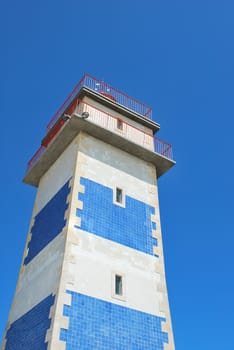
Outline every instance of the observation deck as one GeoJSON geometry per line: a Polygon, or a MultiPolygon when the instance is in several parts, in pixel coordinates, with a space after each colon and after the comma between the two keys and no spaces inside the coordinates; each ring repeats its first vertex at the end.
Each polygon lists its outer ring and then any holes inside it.
{"type": "Polygon", "coordinates": [[[151,108],[140,102],[119,91],[107,84],[94,78],[85,74],[53,117],[47,126],[47,131],[40,147],[33,156],[28,163],[26,174],[23,181],[34,186],[38,186],[40,179],[43,175],[56,160],[77,135],[82,131],[120,149],[144,160],[153,163],[157,170],[157,177],[159,177],[172,167],[175,163],[172,152],[172,146],[168,143],[154,136],[161,126],[152,120],[152,112],[151,108]]]}

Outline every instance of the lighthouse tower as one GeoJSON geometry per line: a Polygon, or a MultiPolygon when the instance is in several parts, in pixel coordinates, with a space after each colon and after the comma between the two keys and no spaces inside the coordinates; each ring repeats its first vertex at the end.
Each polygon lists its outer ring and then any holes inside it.
{"type": "Polygon", "coordinates": [[[48,125],[46,134],[39,149],[29,162],[24,182],[38,188],[19,277],[2,344],[2,350],[174,350],[174,344],[165,276],[158,196],[158,178],[174,165],[171,145],[155,137],[160,125],[151,119],[152,112],[149,107],[101,81],[86,74],[68,97],[48,125]]]}

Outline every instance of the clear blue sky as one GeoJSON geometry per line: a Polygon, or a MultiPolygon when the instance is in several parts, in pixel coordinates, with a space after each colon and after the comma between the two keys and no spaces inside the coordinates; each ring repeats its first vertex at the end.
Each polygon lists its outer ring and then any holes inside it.
{"type": "Polygon", "coordinates": [[[87,72],[153,107],[154,120],[161,124],[160,137],[173,144],[177,165],[159,180],[162,223],[169,294],[175,339],[177,350],[234,350],[234,288],[233,257],[234,235],[233,221],[234,213],[233,145],[234,85],[234,3],[230,0],[125,0],[47,1],[14,0],[2,4],[0,30],[2,35],[1,52],[1,166],[1,197],[0,312],[0,337],[2,336],[13,296],[24,247],[35,194],[35,189],[21,182],[28,160],[38,147],[45,132],[45,126],[59,106],[83,74],[87,72]]]}

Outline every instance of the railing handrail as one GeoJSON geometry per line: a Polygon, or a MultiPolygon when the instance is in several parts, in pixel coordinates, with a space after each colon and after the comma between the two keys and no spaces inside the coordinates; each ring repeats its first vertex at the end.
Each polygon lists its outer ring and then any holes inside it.
{"type": "MultiPolygon", "coordinates": [[[[152,112],[152,108],[144,103],[140,101],[135,98],[130,96],[126,93],[121,91],[118,89],[113,87],[107,83],[102,80],[99,80],[92,76],[93,75],[88,74],[84,75],[94,80],[103,85],[109,89],[114,91],[121,95],[125,96],[126,98],[135,102],[147,109],[148,109],[148,113],[145,113],[144,116],[146,116],[152,112]]],[[[149,119],[151,116],[150,114],[149,119]]]]}
{"type": "Polygon", "coordinates": [[[140,131],[146,135],[150,136],[150,137],[159,139],[160,140],[166,144],[171,146],[170,144],[162,140],[157,137],[154,137],[151,133],[144,131],[129,123],[125,120],[122,120],[121,117],[116,117],[116,116],[106,112],[107,111],[103,111],[102,109],[87,102],[79,99],[77,99],[77,102],[81,104],[87,105],[106,115],[111,118],[117,120],[121,119],[123,123],[131,127],[132,128],[140,131]]]}
{"type": "MultiPolygon", "coordinates": [[[[154,152],[173,160],[172,149],[172,145],[165,141],[159,138],[152,135],[152,134],[142,130],[124,120],[122,120],[123,124],[127,125],[126,126],[141,132],[144,135],[146,135],[150,137],[154,143],[154,152]],[[163,147],[166,146],[166,149],[164,149],[160,151],[160,148],[157,152],[157,150],[159,146],[163,147]]],[[[27,172],[28,172],[33,165],[37,162],[46,149],[47,148],[43,146],[39,146],[41,147],[37,150],[28,163],[27,172]]],[[[77,98],[77,103],[75,108],[76,108],[78,104],[83,104],[91,107],[100,112],[108,117],[116,120],[121,119],[104,111],[96,106],[94,106],[91,104],[78,99],[77,98]]]]}
{"type": "Polygon", "coordinates": [[[85,78],[86,75],[84,75],[81,79],[76,85],[63,103],[52,118],[47,125],[47,129],[50,130],[62,114],[63,113],[64,113],[66,109],[70,104],[72,102],[73,96],[75,99],[75,95],[77,95],[79,91],[82,86],[82,83],[85,78]]]}
{"type": "MultiPolygon", "coordinates": [[[[81,79],[76,85],[63,103],[47,125],[47,129],[51,129],[56,122],[59,118],[66,110],[72,102],[73,100],[77,95],[82,87],[85,86],[92,89],[92,90],[97,91],[91,87],[92,82],[94,82],[97,84],[100,84],[100,86],[104,86],[105,88],[110,90],[118,95],[120,100],[121,95],[122,96],[128,100],[126,101],[133,101],[135,104],[135,108],[129,108],[130,107],[125,105],[127,104],[122,104],[122,105],[134,111],[135,112],[139,113],[137,110],[137,105],[141,107],[144,112],[143,114],[141,113],[144,117],[151,119],[152,117],[152,108],[134,98],[119,90],[115,88],[101,80],[99,80],[89,74],[85,74],[81,79]],[[89,80],[87,79],[91,79],[91,84],[89,84],[89,80]]],[[[119,101],[115,101],[118,102],[119,104],[119,101]]]]}
{"type": "MultiPolygon", "coordinates": [[[[139,131],[143,134],[148,136],[152,138],[153,141],[157,143],[157,142],[166,146],[168,147],[161,153],[158,154],[160,154],[167,157],[168,156],[166,154],[170,152],[171,156],[172,157],[168,157],[169,159],[173,160],[172,151],[172,145],[158,137],[154,136],[150,133],[142,130],[124,120],[122,120],[123,124],[124,124],[131,127],[133,129],[135,129],[139,131]]],[[[120,119],[120,118],[113,115],[104,111],[96,106],[93,106],[92,104],[85,102],[81,100],[77,100],[78,103],[82,103],[91,107],[95,109],[109,117],[116,120],[120,119]]]]}

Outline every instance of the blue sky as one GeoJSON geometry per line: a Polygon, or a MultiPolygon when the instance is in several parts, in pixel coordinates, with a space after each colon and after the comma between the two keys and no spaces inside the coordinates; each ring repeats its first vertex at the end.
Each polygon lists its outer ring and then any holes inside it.
{"type": "Polygon", "coordinates": [[[232,350],[234,346],[233,318],[234,312],[233,246],[234,242],[233,216],[234,208],[233,162],[234,68],[234,24],[233,20],[234,4],[232,0],[169,0],[67,1],[42,0],[37,2],[27,0],[13,1],[2,3],[0,30],[2,34],[1,47],[1,130],[1,220],[2,224],[0,266],[0,338],[3,333],[14,292],[35,196],[35,189],[21,182],[29,159],[40,144],[47,123],[83,74],[87,72],[151,106],[154,120],[161,124],[161,130],[158,136],[172,144],[177,165],[159,180],[160,202],[168,287],[176,346],[178,350],[232,350]]]}

